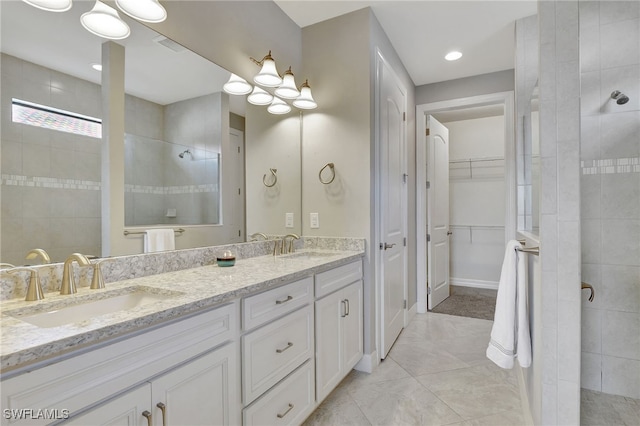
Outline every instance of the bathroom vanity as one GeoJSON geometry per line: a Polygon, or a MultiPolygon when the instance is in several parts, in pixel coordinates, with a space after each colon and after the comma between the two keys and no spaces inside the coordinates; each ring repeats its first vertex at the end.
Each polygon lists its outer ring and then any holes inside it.
{"type": "Polygon", "coordinates": [[[169,425],[184,424],[300,424],[361,359],[363,346],[362,251],[312,250],[281,256],[263,256],[238,260],[235,267],[206,266],[107,284],[106,290],[82,289],[74,296],[52,296],[40,302],[7,301],[2,303],[2,424],[47,424],[57,422],[82,425],[99,424],[169,425]],[[111,312],[81,321],[53,318],[54,327],[36,325],[42,310],[58,305],[63,312],[69,304],[79,305],[131,294],[156,295],[135,308],[111,312]]]}

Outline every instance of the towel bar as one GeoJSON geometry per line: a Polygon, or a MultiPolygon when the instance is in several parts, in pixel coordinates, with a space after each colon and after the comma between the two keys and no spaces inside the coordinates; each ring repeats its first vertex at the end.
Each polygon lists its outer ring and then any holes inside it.
{"type": "Polygon", "coordinates": [[[532,247],[528,248],[516,248],[516,250],[522,252],[539,256],[539,247],[532,247]]]}
{"type": "MultiPolygon", "coordinates": [[[[124,233],[125,236],[136,234],[144,234],[147,232],[145,231],[131,231],[125,230],[124,233]]],[[[178,234],[183,234],[181,233],[185,232],[185,229],[181,228],[177,229],[174,229],[174,232],[178,234]]]]}

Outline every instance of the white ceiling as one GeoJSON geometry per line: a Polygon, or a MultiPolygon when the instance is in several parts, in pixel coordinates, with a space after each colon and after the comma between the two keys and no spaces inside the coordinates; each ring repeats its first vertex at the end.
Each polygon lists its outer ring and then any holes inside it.
{"type": "Polygon", "coordinates": [[[514,21],[537,13],[536,1],[524,0],[494,1],[478,0],[460,1],[456,0],[438,1],[426,0],[358,1],[277,0],[275,2],[294,22],[303,27],[369,6],[373,11],[416,85],[421,85],[482,74],[514,68],[514,21]],[[464,54],[460,60],[453,62],[444,61],[444,55],[451,50],[459,50],[464,54]]]}

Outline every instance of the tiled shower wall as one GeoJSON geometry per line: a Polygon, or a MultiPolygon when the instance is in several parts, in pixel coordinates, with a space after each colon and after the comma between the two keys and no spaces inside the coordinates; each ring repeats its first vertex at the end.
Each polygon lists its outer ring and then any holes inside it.
{"type": "Polygon", "coordinates": [[[128,96],[126,100],[127,116],[127,133],[125,137],[125,225],[130,226],[164,224],[219,224],[219,155],[221,147],[221,92],[178,102],[163,106],[128,96]],[[159,124],[151,128],[137,123],[153,122],[159,124]],[[192,154],[178,155],[188,149],[192,154]]]}
{"type": "Polygon", "coordinates": [[[1,261],[16,264],[24,264],[26,251],[35,247],[45,248],[53,259],[60,261],[73,251],[99,255],[101,243],[101,205],[100,192],[101,170],[101,148],[100,139],[26,125],[12,122],[11,99],[16,98],[96,117],[101,117],[101,99],[100,86],[2,53],[1,60],[2,71],[0,109],[2,116],[1,130],[2,216],[1,230],[2,236],[1,261]]]}
{"type": "Polygon", "coordinates": [[[581,199],[582,233],[582,279],[595,287],[595,300],[589,304],[586,293],[582,295],[582,365],[581,384],[583,388],[640,399],[640,3],[636,1],[580,1],[581,109],[581,199]],[[628,95],[630,100],[626,105],[618,105],[610,97],[612,90],[619,90],[628,95]]]}

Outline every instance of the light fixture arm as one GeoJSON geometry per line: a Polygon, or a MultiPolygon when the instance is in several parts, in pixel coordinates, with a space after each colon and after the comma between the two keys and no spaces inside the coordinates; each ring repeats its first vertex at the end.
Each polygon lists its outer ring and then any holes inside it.
{"type": "Polygon", "coordinates": [[[263,66],[265,60],[269,59],[273,60],[272,56],[271,55],[271,50],[269,50],[268,54],[263,57],[261,61],[260,59],[259,61],[252,57],[250,57],[250,60],[260,67],[263,66]]]}

